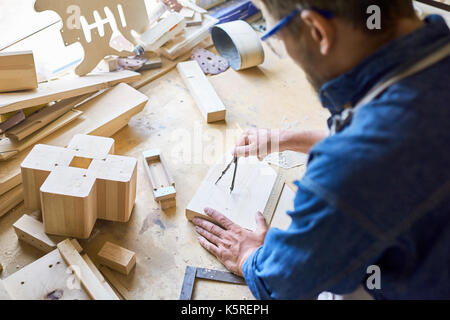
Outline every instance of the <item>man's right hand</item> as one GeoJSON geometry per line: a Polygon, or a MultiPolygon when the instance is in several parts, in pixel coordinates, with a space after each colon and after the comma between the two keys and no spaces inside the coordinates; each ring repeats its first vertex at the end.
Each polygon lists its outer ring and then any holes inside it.
{"type": "Polygon", "coordinates": [[[328,133],[324,130],[289,131],[275,129],[247,129],[241,137],[233,152],[233,156],[242,157],[257,156],[261,162],[268,154],[276,152],[282,152],[288,150],[299,152],[308,153],[311,148],[319,141],[327,137],[328,133]]]}

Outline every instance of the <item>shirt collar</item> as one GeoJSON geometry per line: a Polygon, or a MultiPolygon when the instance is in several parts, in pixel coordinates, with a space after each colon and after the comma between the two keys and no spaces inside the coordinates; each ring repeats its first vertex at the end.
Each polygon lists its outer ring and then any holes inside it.
{"type": "Polygon", "coordinates": [[[430,51],[430,46],[443,40],[446,42],[450,41],[450,31],[444,19],[436,14],[425,18],[425,25],[418,30],[412,33],[395,40],[385,46],[370,56],[350,71],[324,84],[320,91],[320,98],[324,107],[330,110],[333,115],[341,113],[348,106],[353,106],[379,81],[386,77],[389,73],[407,63],[415,62],[430,51]]]}

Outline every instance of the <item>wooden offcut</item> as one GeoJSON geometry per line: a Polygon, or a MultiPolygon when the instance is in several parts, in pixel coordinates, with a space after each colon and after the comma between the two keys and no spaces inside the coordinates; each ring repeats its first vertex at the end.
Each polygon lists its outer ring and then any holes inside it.
{"type": "Polygon", "coordinates": [[[0,114],[6,113],[38,105],[91,93],[114,86],[119,83],[123,82],[127,83],[134,82],[140,79],[140,74],[132,71],[124,70],[119,72],[90,75],[85,77],[67,78],[41,83],[37,89],[32,91],[14,92],[0,94],[0,114]]]}
{"type": "Polygon", "coordinates": [[[125,275],[128,275],[132,269],[136,264],[136,254],[132,251],[117,245],[110,242],[106,242],[101,249],[98,254],[99,261],[104,265],[109,267],[112,269],[125,275]]]}
{"type": "Polygon", "coordinates": [[[56,243],[45,233],[44,226],[41,222],[30,216],[26,214],[13,224],[13,227],[17,235],[19,240],[23,241],[36,248],[46,253],[48,253],[56,249],[56,243]]]}
{"type": "Polygon", "coordinates": [[[196,61],[190,61],[188,62],[179,63],[177,67],[180,74],[196,103],[206,121],[209,123],[226,120],[226,109],[224,105],[211,84],[206,77],[196,61]]]}
{"type": "Polygon", "coordinates": [[[204,208],[209,207],[215,209],[230,219],[230,220],[244,228],[255,231],[256,227],[255,215],[258,211],[262,213],[267,205],[269,198],[277,177],[276,173],[267,163],[258,161],[256,157],[252,157],[239,159],[234,191],[230,194],[230,188],[233,176],[233,170],[228,171],[216,185],[215,183],[220,176],[225,167],[231,160],[230,154],[225,161],[212,167],[203,182],[186,209],[186,215],[189,220],[198,217],[214,222],[215,221],[204,213],[204,208]]]}
{"type": "Polygon", "coordinates": [[[23,187],[21,184],[14,187],[10,190],[0,196],[0,218],[18,205],[22,202],[24,201],[23,191],[23,187]]]}
{"type": "Polygon", "coordinates": [[[32,51],[23,51],[19,52],[0,53],[0,92],[6,92],[37,89],[38,85],[34,57],[32,51]]]}

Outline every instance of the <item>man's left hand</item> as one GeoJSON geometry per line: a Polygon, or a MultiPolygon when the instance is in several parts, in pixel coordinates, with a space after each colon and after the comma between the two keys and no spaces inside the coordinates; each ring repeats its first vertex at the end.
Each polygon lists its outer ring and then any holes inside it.
{"type": "Polygon", "coordinates": [[[268,228],[264,217],[260,212],[256,213],[256,220],[257,228],[255,232],[250,231],[237,225],[220,213],[207,207],[204,212],[219,225],[200,218],[194,218],[192,222],[196,225],[196,230],[200,235],[198,238],[199,243],[207,250],[217,257],[221,263],[223,263],[225,267],[236,275],[243,276],[242,267],[247,258],[263,244],[268,228]]]}

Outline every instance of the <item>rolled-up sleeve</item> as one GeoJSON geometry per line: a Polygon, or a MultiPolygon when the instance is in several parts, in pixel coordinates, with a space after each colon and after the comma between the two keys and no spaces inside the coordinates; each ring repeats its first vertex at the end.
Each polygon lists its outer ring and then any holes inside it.
{"type": "Polygon", "coordinates": [[[263,245],[246,260],[243,266],[243,271],[247,284],[255,297],[262,300],[275,299],[311,299],[317,296],[321,291],[329,291],[339,294],[349,293],[356,289],[365,279],[367,266],[378,258],[380,246],[376,246],[377,240],[365,232],[351,217],[341,213],[328,203],[303,186],[300,182],[296,182],[298,189],[295,201],[294,211],[287,213],[293,218],[290,227],[285,231],[277,229],[270,229],[263,245]]]}

